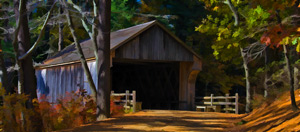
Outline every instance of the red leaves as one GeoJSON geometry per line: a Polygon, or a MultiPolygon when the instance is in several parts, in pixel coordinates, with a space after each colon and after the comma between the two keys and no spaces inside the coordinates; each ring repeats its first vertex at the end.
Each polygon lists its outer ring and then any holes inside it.
{"type": "Polygon", "coordinates": [[[119,101],[121,100],[121,97],[118,97],[112,96],[110,100],[110,112],[112,116],[118,116],[124,114],[123,106],[121,105],[116,105],[114,101],[116,100],[119,101]]]}
{"type": "Polygon", "coordinates": [[[252,2],[252,6],[254,6],[254,7],[258,5],[259,5],[266,9],[270,9],[283,10],[286,8],[288,8],[294,5],[296,1],[297,0],[253,0],[252,2]]]}
{"type": "Polygon", "coordinates": [[[286,37],[290,35],[293,31],[293,29],[285,28],[284,26],[280,25],[274,25],[276,26],[268,27],[268,31],[267,31],[262,35],[261,40],[260,38],[261,43],[265,43],[268,47],[269,46],[269,44],[272,49],[275,45],[278,48],[280,46],[280,42],[286,37]]]}

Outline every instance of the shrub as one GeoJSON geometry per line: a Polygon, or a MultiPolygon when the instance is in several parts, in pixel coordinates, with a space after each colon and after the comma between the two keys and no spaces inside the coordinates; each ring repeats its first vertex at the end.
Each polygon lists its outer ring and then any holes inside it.
{"type": "Polygon", "coordinates": [[[110,113],[112,117],[119,116],[124,114],[124,109],[123,105],[119,105],[115,103],[115,101],[118,102],[121,100],[121,97],[111,96],[110,99],[110,113]]]}
{"type": "Polygon", "coordinates": [[[38,122],[29,119],[36,119],[31,117],[41,116],[43,124],[43,128],[45,132],[64,129],[79,126],[84,123],[95,121],[96,117],[96,104],[92,98],[83,90],[75,92],[67,93],[65,98],[58,99],[58,104],[53,104],[47,101],[46,97],[42,96],[39,101],[37,99],[33,99],[34,109],[26,109],[25,104],[28,100],[28,96],[21,94],[13,94],[5,95],[5,91],[1,87],[0,94],[3,98],[3,104],[0,108],[0,131],[7,131],[26,132],[33,131],[31,127],[35,125],[33,124],[38,122]]]}
{"type": "MultiPolygon", "coordinates": [[[[0,107],[0,131],[6,131],[27,132],[32,131],[32,126],[36,126],[36,122],[37,123],[41,124],[40,121],[32,121],[33,117],[37,116],[41,117],[42,122],[44,131],[46,132],[64,129],[70,128],[82,125],[82,124],[92,122],[96,120],[96,103],[92,98],[85,90],[81,90],[74,92],[68,93],[63,97],[57,100],[57,103],[52,103],[48,102],[46,96],[42,96],[38,99],[33,99],[32,101],[34,108],[32,109],[27,109],[25,104],[29,97],[24,94],[13,94],[5,95],[5,90],[1,86],[0,82],[0,96],[3,97],[3,103],[0,107]]],[[[115,104],[114,100],[121,100],[121,97],[111,97],[110,106],[111,116],[119,116],[124,114],[124,110],[122,105],[115,104]]]]}
{"type": "Polygon", "coordinates": [[[2,104],[0,107],[0,131],[6,130],[7,131],[21,132],[30,131],[33,129],[32,127],[35,122],[31,121],[29,117],[33,116],[35,115],[35,111],[30,109],[26,109],[26,105],[24,104],[28,101],[28,97],[24,94],[11,94],[5,95],[5,91],[3,87],[0,86],[0,95],[2,98],[2,104]]]}
{"type": "Polygon", "coordinates": [[[89,123],[90,122],[95,121],[96,117],[95,115],[96,113],[96,104],[92,98],[90,97],[92,96],[87,95],[85,90],[81,90],[76,92],[66,93],[66,96],[62,98],[58,99],[58,103],[56,104],[52,104],[48,102],[42,97],[40,102],[36,103],[36,107],[39,111],[41,114],[43,121],[44,127],[46,131],[59,130],[79,126],[85,123],[89,123]]]}

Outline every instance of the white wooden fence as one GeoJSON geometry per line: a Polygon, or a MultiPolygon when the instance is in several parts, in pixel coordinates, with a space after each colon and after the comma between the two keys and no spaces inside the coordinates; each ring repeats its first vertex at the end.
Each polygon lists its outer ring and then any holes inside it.
{"type": "Polygon", "coordinates": [[[128,91],[127,89],[125,93],[114,93],[114,91],[111,91],[111,96],[115,97],[119,97],[122,99],[118,100],[114,100],[115,103],[120,103],[118,104],[123,105],[126,110],[130,110],[131,106],[133,108],[133,112],[136,112],[136,91],[132,91],[132,93],[129,93],[129,89],[128,91]]]}
{"type": "Polygon", "coordinates": [[[236,93],[235,96],[229,96],[229,94],[226,94],[226,96],[214,96],[212,93],[211,96],[201,97],[195,97],[195,103],[196,109],[204,109],[205,111],[210,108],[214,109],[216,112],[216,106],[220,106],[224,105],[225,106],[225,110],[227,114],[230,111],[234,111],[237,115],[238,113],[238,93],[236,93]],[[234,106],[234,108],[230,108],[233,106],[234,106]],[[231,100],[235,99],[234,100],[234,101],[231,100]],[[203,101],[198,101],[201,100],[203,101]],[[217,100],[219,101],[214,101],[217,100]]]}

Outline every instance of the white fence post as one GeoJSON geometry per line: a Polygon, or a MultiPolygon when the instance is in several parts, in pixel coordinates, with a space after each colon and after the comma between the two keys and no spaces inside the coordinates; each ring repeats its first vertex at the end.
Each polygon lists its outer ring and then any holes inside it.
{"type": "Polygon", "coordinates": [[[211,94],[211,106],[213,106],[213,95],[215,94],[211,94]]]}
{"type": "Polygon", "coordinates": [[[133,112],[136,112],[136,91],[134,91],[136,90],[132,91],[132,95],[133,105],[133,112]]]}
{"type": "MultiPolygon", "coordinates": [[[[225,98],[225,102],[228,103],[229,101],[229,94],[227,93],[225,98]]],[[[225,106],[226,111],[225,109],[226,113],[230,112],[227,110],[229,109],[229,105],[227,103],[225,106]]]]}
{"type": "Polygon", "coordinates": [[[125,97],[125,108],[127,111],[129,104],[128,106],[129,98],[129,90],[126,90],[125,97]]]}
{"type": "Polygon", "coordinates": [[[238,97],[239,99],[238,94],[237,92],[235,95],[235,112],[237,115],[239,110],[238,107],[238,97]]]}

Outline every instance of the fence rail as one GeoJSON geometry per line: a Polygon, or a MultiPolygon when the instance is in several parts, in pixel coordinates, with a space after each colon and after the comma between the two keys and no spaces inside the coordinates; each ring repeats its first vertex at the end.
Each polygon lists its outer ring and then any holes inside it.
{"type": "Polygon", "coordinates": [[[116,103],[122,103],[120,104],[125,106],[123,107],[127,110],[131,108],[131,107],[133,108],[133,112],[136,112],[136,91],[132,91],[132,93],[129,93],[129,89],[128,91],[127,89],[125,93],[114,93],[114,91],[111,91],[111,97],[122,97],[120,98],[124,97],[123,98],[125,97],[125,99],[121,100],[123,99],[119,100],[112,100],[116,103]],[[130,98],[131,95],[131,100],[130,98]]]}
{"type": "Polygon", "coordinates": [[[226,96],[213,96],[213,94],[210,95],[212,96],[200,97],[195,97],[195,102],[196,108],[201,108],[205,109],[214,107],[215,110],[217,105],[221,106],[223,105],[225,106],[225,110],[227,114],[230,111],[234,111],[237,115],[238,113],[238,93],[236,93],[235,96],[229,96],[229,94],[226,94],[226,96]],[[234,108],[230,108],[230,104],[231,106],[235,106],[234,108]],[[230,100],[234,99],[234,102],[230,101],[230,100]],[[202,101],[196,101],[198,100],[204,100],[202,101]],[[218,101],[215,101],[216,98],[218,101]],[[224,101],[219,101],[221,100],[223,100],[224,101]],[[207,101],[208,100],[210,101],[207,101]]]}

